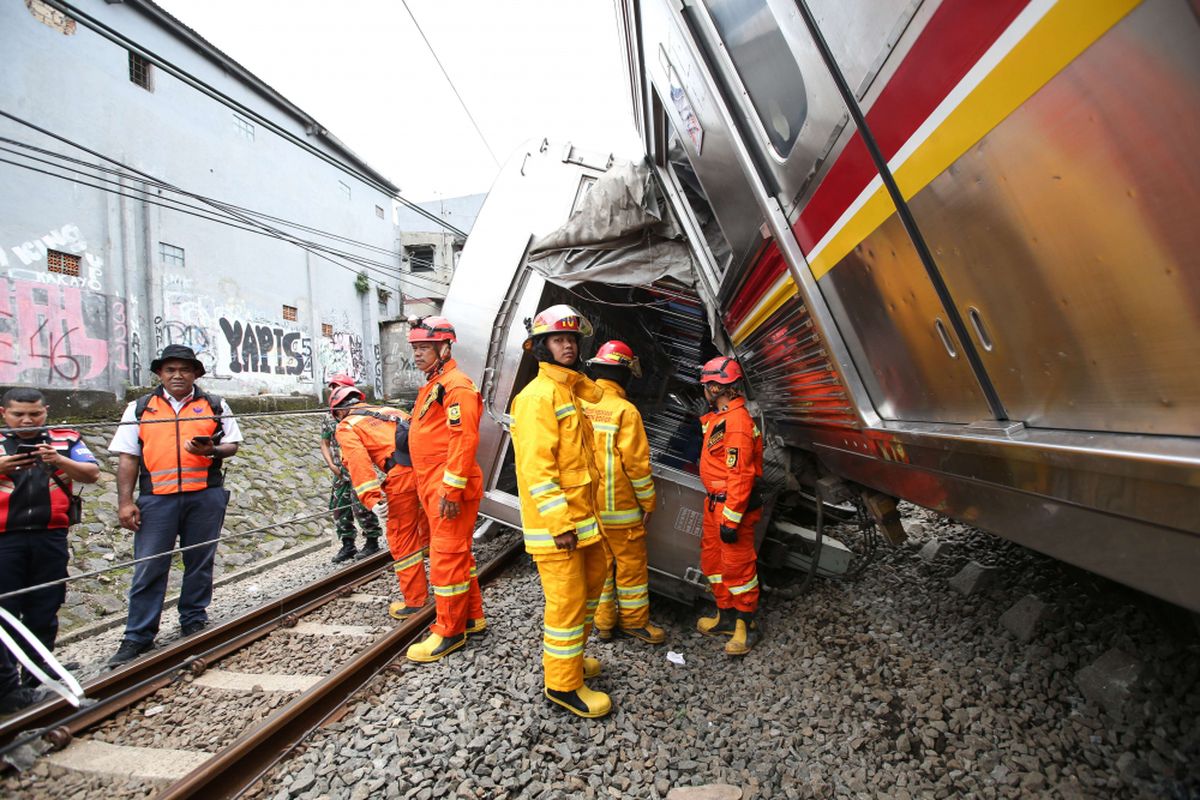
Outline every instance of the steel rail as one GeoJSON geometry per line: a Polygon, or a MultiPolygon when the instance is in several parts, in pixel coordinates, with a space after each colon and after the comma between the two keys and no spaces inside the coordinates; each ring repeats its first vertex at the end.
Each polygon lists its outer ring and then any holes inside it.
{"type": "MultiPolygon", "coordinates": [[[[292,701],[279,714],[264,721],[244,734],[223,750],[159,794],[157,800],[182,800],[186,798],[232,798],[242,794],[322,724],[350,701],[352,697],[399,657],[412,640],[419,635],[434,616],[436,608],[429,606],[386,634],[367,649],[292,701]]],[[[484,566],[477,575],[481,584],[487,584],[524,549],[522,540],[517,540],[484,566]]]]}
{"type": "Polygon", "coordinates": [[[84,686],[85,696],[91,703],[77,710],[61,698],[39,704],[5,721],[0,727],[0,753],[43,736],[57,748],[65,747],[75,734],[114,715],[176,680],[181,670],[203,671],[206,665],[266,636],[278,627],[293,624],[296,618],[349,592],[356,586],[373,578],[391,564],[391,555],[385,551],[338,570],[279,599],[270,601],[234,619],[211,626],[196,634],[154,651],[130,664],[93,680],[84,686]]]}

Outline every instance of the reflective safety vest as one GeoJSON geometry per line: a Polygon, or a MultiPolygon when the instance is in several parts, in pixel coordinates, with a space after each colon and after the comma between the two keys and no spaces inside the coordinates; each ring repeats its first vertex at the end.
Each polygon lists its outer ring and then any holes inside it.
{"type": "Polygon", "coordinates": [[[722,517],[722,524],[734,527],[740,524],[750,504],[755,478],[763,474],[763,448],[761,434],[745,406],[745,400],[739,397],[730,402],[726,410],[709,413],[700,418],[705,433],[700,463],[700,477],[710,496],[724,494],[722,517]]]}
{"type": "Polygon", "coordinates": [[[222,485],[221,458],[193,454],[184,449],[184,443],[197,436],[211,436],[217,445],[224,433],[219,417],[225,410],[220,396],[205,393],[196,385],[192,399],[176,414],[161,385],[150,394],[137,399],[134,412],[139,422],[139,442],[141,449],[139,482],[140,492],[161,495],[195,491],[222,485]]]}
{"type": "Polygon", "coordinates": [[[598,403],[603,397],[602,389],[581,373],[555,364],[540,363],[538,375],[512,400],[513,425],[511,429],[525,546],[531,555],[556,552],[553,536],[574,531],[580,547],[598,543],[601,533],[596,513],[594,487],[600,477],[595,464],[592,426],[580,407],[579,398],[598,403]]]}
{"type": "Polygon", "coordinates": [[[596,382],[605,394],[598,403],[581,403],[594,431],[596,464],[600,474],[596,495],[599,517],[605,528],[621,528],[634,526],[655,507],[656,497],[651,471],[649,446],[639,410],[626,397],[625,391],[617,382],[601,379],[596,382]]]}
{"type": "Polygon", "coordinates": [[[400,409],[357,404],[350,409],[350,413],[336,426],[335,435],[341,451],[342,462],[350,476],[352,486],[356,494],[368,509],[373,508],[382,496],[381,488],[383,481],[376,472],[377,467],[386,474],[394,469],[411,476],[412,468],[407,463],[407,454],[398,452],[402,439],[396,434],[410,422],[409,414],[400,409]]]}
{"type": "Polygon", "coordinates": [[[473,381],[458,368],[455,359],[448,359],[439,372],[434,374],[420,390],[414,405],[409,444],[414,466],[421,485],[426,487],[431,482],[440,482],[439,496],[453,502],[482,498],[482,472],[476,461],[482,405],[481,396],[473,381]]]}
{"type": "MultiPolygon", "coordinates": [[[[8,474],[0,473],[0,532],[32,530],[38,531],[69,528],[68,510],[73,483],[63,470],[39,462],[30,468],[8,474]],[[62,483],[62,487],[51,476],[51,471],[62,483]]],[[[64,428],[52,428],[46,431],[45,437],[54,448],[67,456],[80,440],[79,432],[64,428]]],[[[22,439],[14,434],[0,434],[0,455],[15,455],[22,439]]]]}

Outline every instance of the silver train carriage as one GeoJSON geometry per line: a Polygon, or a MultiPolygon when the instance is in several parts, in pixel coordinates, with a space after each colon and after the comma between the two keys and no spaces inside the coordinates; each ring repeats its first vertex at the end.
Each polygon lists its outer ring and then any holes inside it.
{"type": "MultiPolygon", "coordinates": [[[[601,323],[593,347],[608,338],[627,338],[651,368],[631,389],[651,436],[661,508],[651,519],[649,538],[653,588],[685,600],[704,592],[697,563],[701,488],[695,476],[697,365],[720,351],[740,358],[767,439],[769,470],[780,502],[759,555],[765,567],[813,566],[812,522],[795,498],[823,498],[846,521],[871,519],[902,536],[888,498],[905,499],[1194,610],[1200,610],[1200,202],[1200,11],[1182,0],[617,0],[644,165],[543,142],[517,152],[493,187],[462,257],[444,312],[462,326],[458,356],[471,375],[480,376],[488,413],[479,456],[488,481],[483,513],[519,525],[506,420],[507,403],[534,372],[521,347],[524,319],[549,302],[570,302],[601,323]]],[[[862,553],[829,540],[816,558],[825,573],[845,572],[862,553]]]]}

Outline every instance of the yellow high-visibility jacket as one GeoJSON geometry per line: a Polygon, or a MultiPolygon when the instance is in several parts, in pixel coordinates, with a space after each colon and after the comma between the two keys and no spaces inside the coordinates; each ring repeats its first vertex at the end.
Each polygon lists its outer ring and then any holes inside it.
{"type": "Polygon", "coordinates": [[[599,479],[593,452],[593,435],[590,423],[582,412],[578,397],[596,401],[604,395],[598,386],[581,373],[554,364],[540,363],[538,375],[513,399],[511,414],[514,420],[511,429],[525,546],[530,554],[554,553],[556,548],[553,537],[573,530],[577,535],[579,548],[600,542],[600,529],[595,510],[594,485],[599,479]]]}
{"type": "Polygon", "coordinates": [[[644,515],[654,510],[656,497],[651,471],[649,446],[639,410],[626,397],[625,391],[617,382],[601,379],[595,382],[605,393],[598,403],[583,402],[583,409],[593,428],[597,466],[601,475],[596,492],[600,520],[605,528],[624,528],[638,524],[644,515]]]}

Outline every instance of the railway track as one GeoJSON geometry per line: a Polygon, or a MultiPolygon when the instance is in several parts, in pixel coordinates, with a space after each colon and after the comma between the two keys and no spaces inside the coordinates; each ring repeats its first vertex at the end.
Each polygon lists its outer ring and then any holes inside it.
{"type": "MultiPolygon", "coordinates": [[[[353,564],[284,597],[159,650],[85,685],[87,704],[78,710],[61,700],[42,703],[0,724],[0,750],[28,758],[31,751],[56,751],[48,758],[60,766],[134,777],[153,784],[157,796],[171,798],[237,796],[316,728],[344,708],[358,691],[385,668],[401,669],[398,659],[434,618],[432,604],[405,622],[377,633],[381,625],[340,625],[344,619],[378,621],[381,603],[373,588],[386,595],[394,581],[387,553],[353,564]],[[184,728],[212,717],[232,717],[232,723],[211,726],[212,737],[222,740],[214,749],[209,741],[199,750],[157,746],[175,743],[171,731],[156,730],[156,715],[168,726],[184,728]],[[134,735],[114,737],[139,741],[139,746],[116,745],[103,732],[106,723],[124,724],[134,735]],[[254,664],[279,664],[279,674],[238,668],[254,664]],[[232,713],[209,714],[216,703],[232,704],[232,713]],[[323,676],[318,667],[328,658],[341,661],[323,676]],[[197,703],[194,711],[167,708],[180,702],[197,703]],[[321,638],[322,645],[306,645],[313,637],[321,638]],[[369,606],[368,617],[353,608],[369,606]]],[[[521,550],[520,540],[509,537],[484,546],[490,559],[479,570],[481,584],[495,579],[521,550]]]]}

